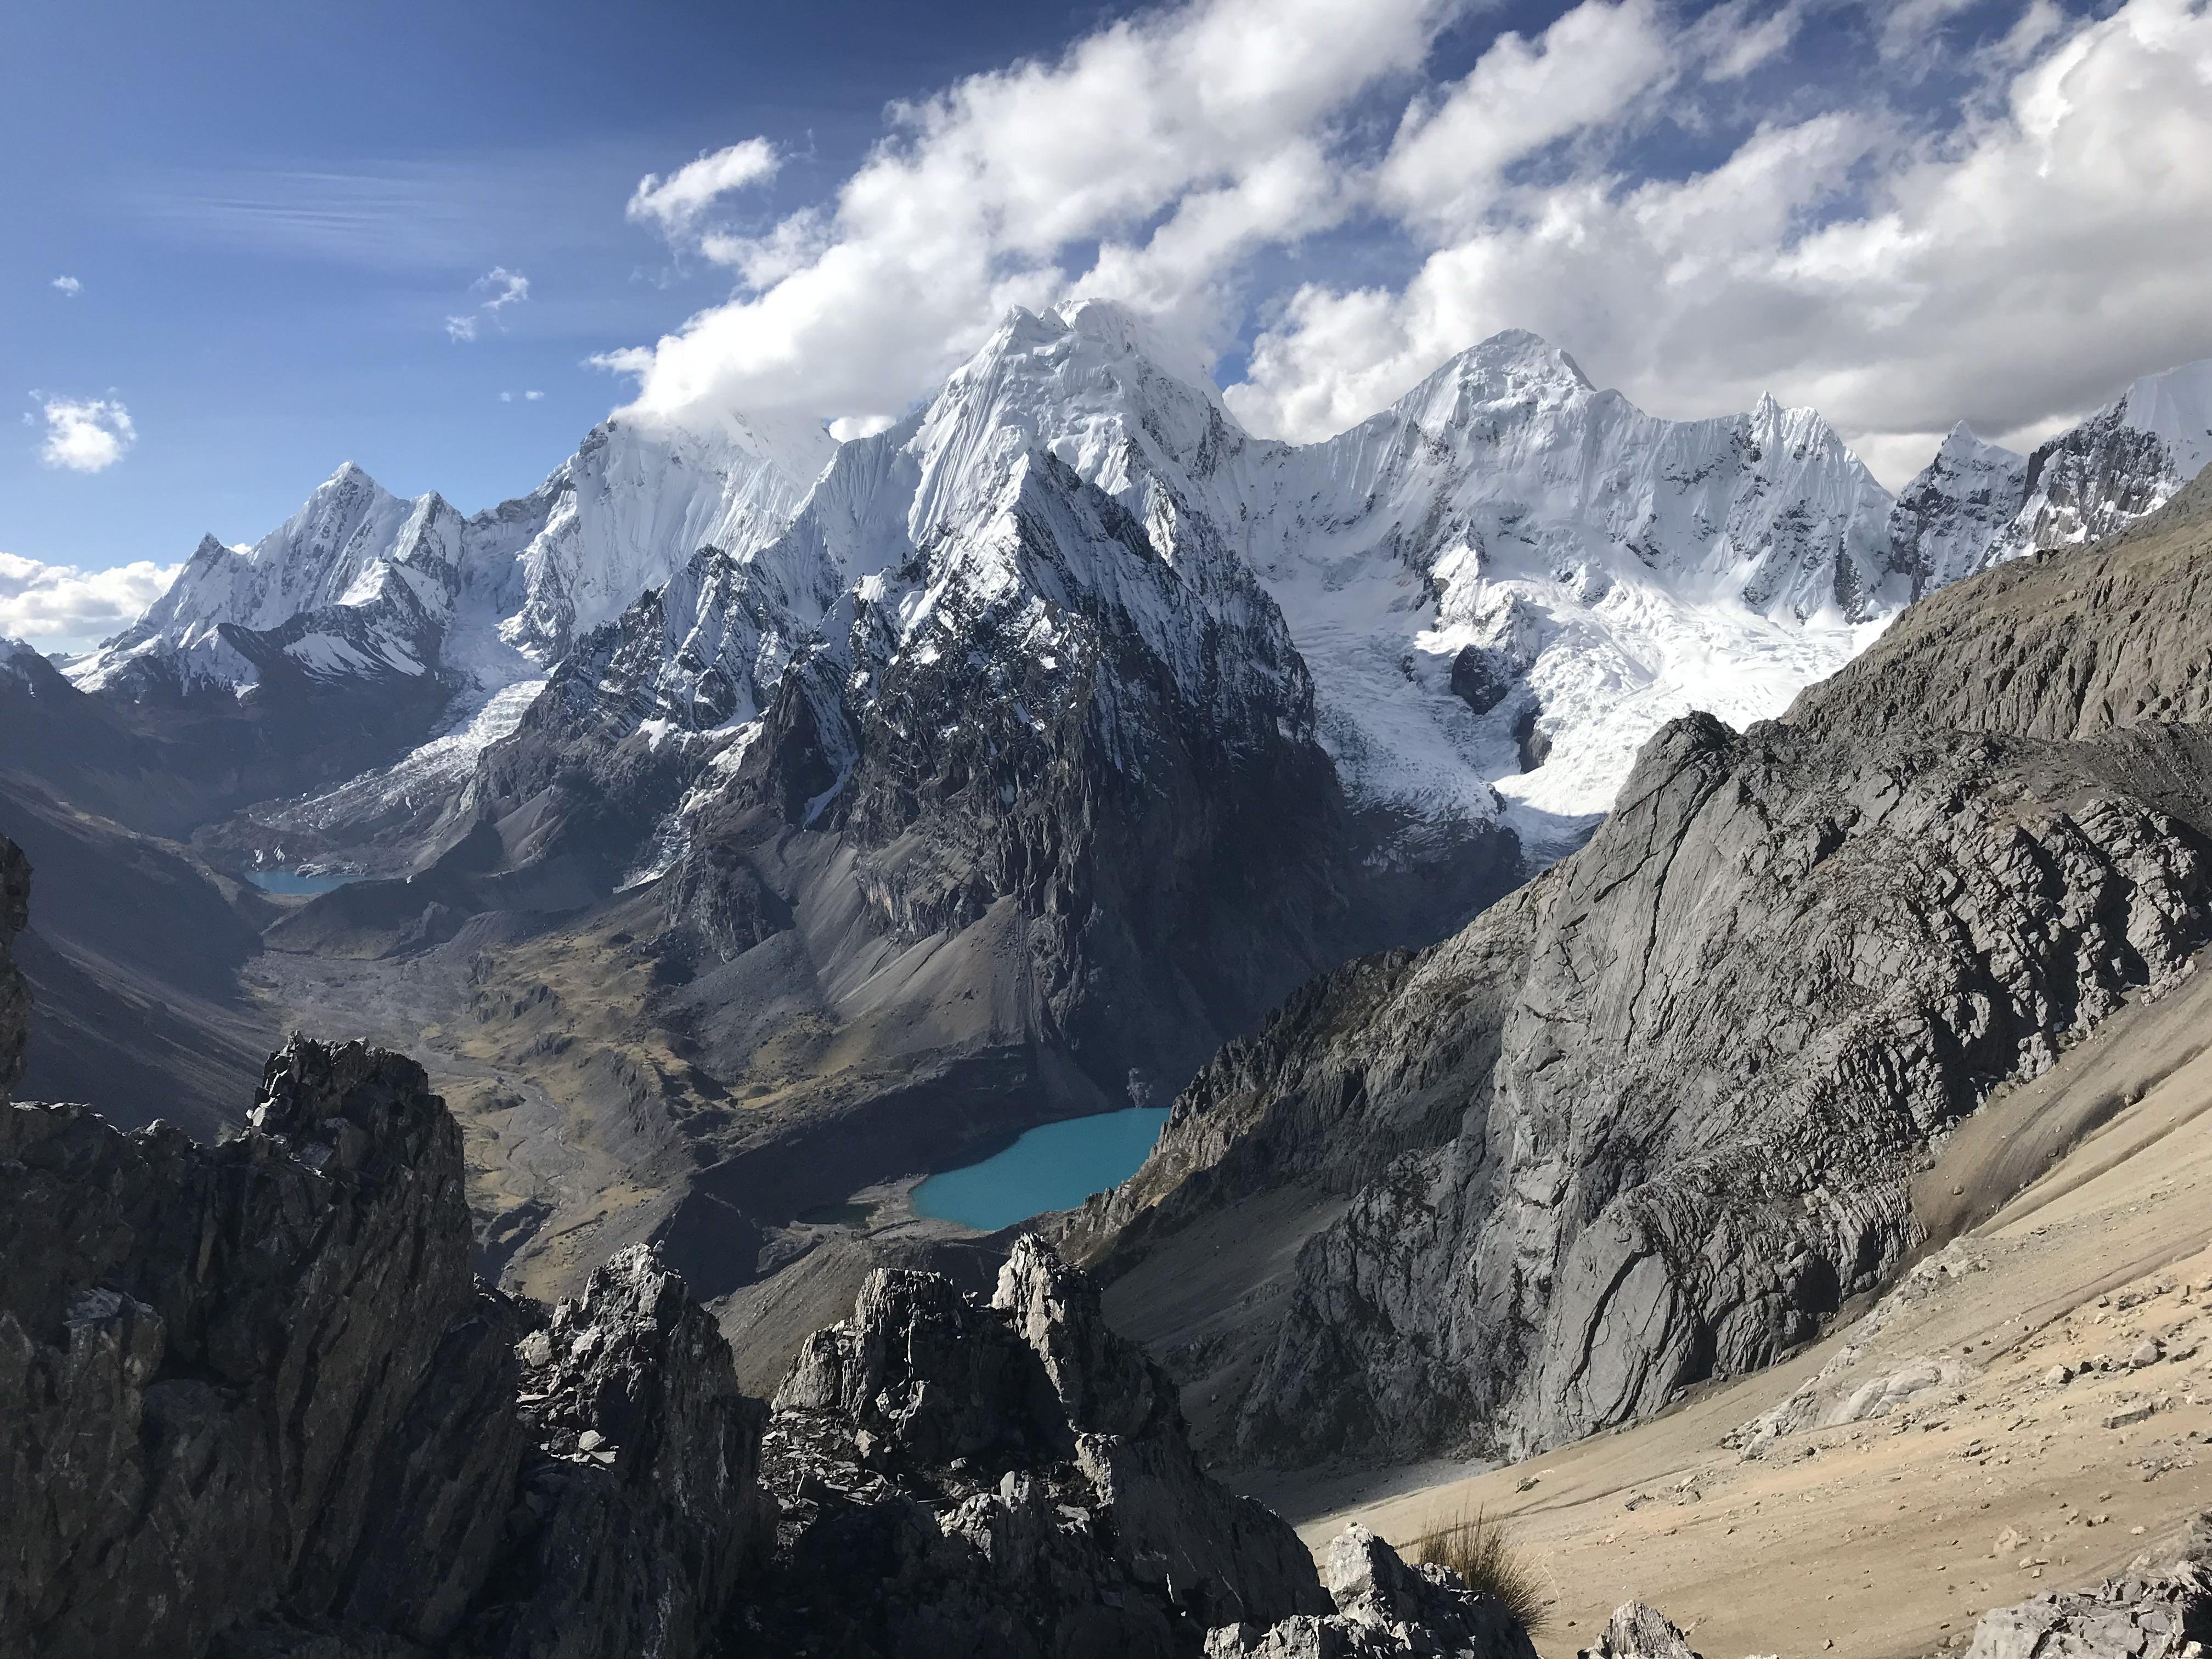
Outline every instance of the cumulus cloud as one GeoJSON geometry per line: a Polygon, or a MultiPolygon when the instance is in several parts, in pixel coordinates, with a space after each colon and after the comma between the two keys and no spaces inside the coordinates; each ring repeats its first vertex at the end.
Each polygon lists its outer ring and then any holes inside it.
{"type": "MultiPolygon", "coordinates": [[[[1632,181],[1609,169],[1500,192],[1477,224],[1435,246],[1412,279],[1395,289],[1301,288],[1255,343],[1248,380],[1229,392],[1233,408],[1261,427],[1313,436],[1400,394],[1449,352],[1509,324],[1546,331],[1652,408],[1692,415],[1744,405],[1766,387],[1824,410],[1892,483],[1917,468],[1952,421],[2025,441],[2116,393],[2130,376],[2212,351],[2212,293],[2197,277],[2212,255],[2212,14],[2184,0],[2131,0],[2109,16],[2071,26],[1956,128],[1904,143],[1878,112],[1844,110],[1759,127],[1719,164],[1685,179],[1632,181]]],[[[2022,24],[2043,29],[2050,15],[2031,6],[2022,24]]]]}
{"type": "Polygon", "coordinates": [[[125,627],[166,591],[179,568],[142,562],[94,572],[0,552],[0,635],[18,636],[47,651],[81,649],[125,627]]]}
{"type": "Polygon", "coordinates": [[[1348,205],[1339,125],[1364,92],[1418,70],[1453,0],[1204,0],[1112,22],[1058,56],[973,76],[930,98],[893,106],[890,132],[830,201],[799,210],[758,237],[720,236],[707,250],[739,271],[741,291],[650,348],[607,355],[603,365],[640,374],[643,406],[668,412],[702,401],[866,421],[894,412],[975,347],[1012,304],[1045,305],[1073,289],[1128,296],[1198,332],[1216,324],[1231,270],[1256,249],[1339,222],[1348,205]]]}
{"type": "Polygon", "coordinates": [[[1503,327],[1533,327],[1656,413],[1695,416],[1747,407],[1764,391],[1821,408],[1893,483],[1914,469],[1954,419],[2021,442],[2115,394],[2135,374],[2212,353],[2212,10],[2197,0],[2126,0],[2091,11],[2053,0],[1902,0],[1853,13],[1810,0],[1734,0],[1696,12],[1674,0],[1583,0],[1530,33],[1503,33],[1445,75],[1432,62],[1446,22],[1474,15],[1449,0],[1193,0],[1105,25],[1058,56],[975,76],[890,114],[887,136],[831,196],[750,228],[715,222],[713,204],[772,169],[773,150],[752,139],[641,184],[630,216],[737,272],[738,289],[658,342],[596,360],[638,378],[641,405],[670,414],[698,404],[822,416],[841,436],[878,427],[972,350],[1009,307],[1096,293],[1136,302],[1188,342],[1242,351],[1230,404],[1255,429],[1306,439],[1338,430],[1402,394],[1446,357],[1503,327]]]}
{"type": "Polygon", "coordinates": [[[45,432],[37,453],[46,466],[85,473],[100,472],[118,462],[136,442],[137,432],[126,407],[118,400],[41,398],[40,416],[25,416],[34,426],[42,417],[45,432]]]}
{"type": "Polygon", "coordinates": [[[52,279],[50,285],[66,297],[74,298],[82,294],[82,283],[77,277],[69,275],[61,275],[52,279]]]}
{"type": "Polygon", "coordinates": [[[715,201],[726,194],[771,180],[781,167],[781,156],[766,138],[754,137],[702,155],[665,177],[647,173],[639,183],[628,204],[627,214],[633,222],[651,224],[672,237],[690,229],[715,201]]]}

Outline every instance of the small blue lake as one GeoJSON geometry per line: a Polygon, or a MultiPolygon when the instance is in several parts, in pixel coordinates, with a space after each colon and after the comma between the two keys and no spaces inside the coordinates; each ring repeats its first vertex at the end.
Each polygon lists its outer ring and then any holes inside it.
{"type": "Polygon", "coordinates": [[[285,896],[311,896],[328,892],[362,878],[357,876],[339,874],[312,874],[301,872],[269,870],[257,870],[247,872],[246,878],[253,884],[270,893],[285,896]]]}
{"type": "Polygon", "coordinates": [[[915,1189],[911,1201],[917,1213],[990,1232],[1047,1212],[1072,1207],[1133,1176],[1152,1149],[1169,1113],[1165,1108],[1132,1108],[1042,1126],[1027,1132],[1005,1151],[975,1165],[929,1176],[915,1189]]]}

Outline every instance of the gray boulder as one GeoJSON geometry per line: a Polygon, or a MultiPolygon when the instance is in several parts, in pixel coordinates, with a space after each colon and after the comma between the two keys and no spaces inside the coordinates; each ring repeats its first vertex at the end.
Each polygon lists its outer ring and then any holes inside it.
{"type": "Polygon", "coordinates": [[[1684,1632],[1662,1613],[1642,1602],[1629,1602],[1617,1608],[1592,1648],[1580,1650],[1577,1659],[1701,1659],[1689,1645],[1684,1632]]]}
{"type": "Polygon", "coordinates": [[[1210,1632],[1206,1650],[1208,1659],[1535,1659],[1528,1633],[1496,1599],[1470,1591],[1450,1570],[1432,1565],[1409,1567],[1385,1541],[1356,1523],[1331,1542],[1323,1567],[1325,1583],[1336,1611],[1325,1616],[1299,1615],[1266,1628],[1242,1623],[1210,1632]]]}
{"type": "Polygon", "coordinates": [[[2089,1589],[2044,1594],[2016,1606],[1989,1611],[1977,1622],[1966,1659],[2177,1659],[2212,1648],[2212,1511],[2196,1522],[2188,1552],[2169,1571],[2155,1576],[2132,1574],[2110,1579],[2089,1589]]]}
{"type": "Polygon", "coordinates": [[[1209,1627],[1244,1619],[1265,1623],[1328,1607],[1309,1554],[1285,1522],[1208,1478],[1193,1454],[1168,1379],[1103,1322],[1095,1290],[1033,1237],[1018,1242],[988,1306],[933,1274],[880,1268],[866,1281],[849,1321],[814,1335],[776,1396],[764,1445],[765,1480],[782,1506],[777,1568],[754,1611],[769,1645],[887,1656],[1196,1654],[1209,1627]]]}

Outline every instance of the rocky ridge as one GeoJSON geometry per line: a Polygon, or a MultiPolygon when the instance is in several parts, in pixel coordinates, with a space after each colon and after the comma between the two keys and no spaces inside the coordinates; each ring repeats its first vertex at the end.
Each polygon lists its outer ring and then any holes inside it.
{"type": "Polygon", "coordinates": [[[1310,1205],[1278,1304],[1170,1357],[1182,1377],[1241,1401],[1209,1442],[1233,1457],[1301,1462],[1337,1451],[1396,1455],[1462,1444],[1517,1455],[1652,1413],[1688,1382],[1763,1364],[1810,1336],[1844,1297],[1878,1284],[1921,1239],[1907,1188],[1930,1143],[2005,1079],[2033,1075],[2134,993],[2179,975],[2211,932],[2212,744],[2190,719],[2206,619],[2178,605],[2168,577],[2200,563],[2208,531],[2190,498],[2132,537],[1962,583],[1908,615],[1880,651],[1804,699],[1789,723],[1733,732],[1706,716],[1676,722],[1646,747],[1613,814],[1582,851],[1432,951],[1359,963],[1306,993],[1255,1040],[1228,1048],[1182,1098],[1147,1168],[1077,1224],[1071,1242],[1109,1273],[1173,1274],[1179,1238],[1213,1237],[1200,1224],[1294,1182],[1340,1200],[1310,1205]],[[2114,703],[2082,672],[2010,671],[2045,652],[2136,664],[2144,697],[2114,703]],[[1947,730],[1948,699],[1916,692],[1987,672],[2030,702],[1975,700],[1982,718],[1947,730]]]}

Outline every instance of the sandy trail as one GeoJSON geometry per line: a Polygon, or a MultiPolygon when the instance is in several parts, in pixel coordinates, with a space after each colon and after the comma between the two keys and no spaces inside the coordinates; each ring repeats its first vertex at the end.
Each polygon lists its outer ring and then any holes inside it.
{"type": "Polygon", "coordinates": [[[1316,1548],[1355,1518],[1401,1544],[1467,1509],[1501,1515],[1557,1586],[1552,1626],[1537,1644],[1547,1656],[1567,1655],[1593,1638],[1614,1606],[1634,1596],[1662,1607],[1712,1659],[1755,1653],[1881,1659],[1962,1646],[1980,1611],[2094,1579],[2170,1548],[2212,1497],[2212,973],[2154,1006],[2133,1008],[2038,1082],[1992,1103],[1955,1137],[1926,1182],[1930,1212],[1972,1196],[2033,1139],[2060,1154],[2041,1179],[1917,1266],[1869,1313],[1773,1370],[1700,1390],[1660,1419],[1505,1468],[1462,1478],[1437,1469],[1385,1472],[1349,1491],[1343,1481],[1253,1488],[1286,1511],[1316,1548]],[[1743,1427],[1795,1398],[1799,1425],[1745,1455],[1743,1427]],[[2111,1364],[2061,1385],[2046,1376],[2102,1355],[2111,1364]]]}

